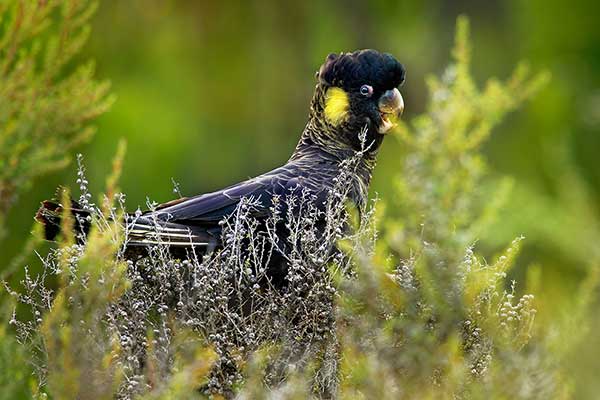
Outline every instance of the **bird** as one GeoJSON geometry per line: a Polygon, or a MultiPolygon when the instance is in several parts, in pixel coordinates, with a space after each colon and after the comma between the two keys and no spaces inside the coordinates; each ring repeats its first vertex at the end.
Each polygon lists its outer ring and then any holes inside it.
{"type": "MultiPolygon", "coordinates": [[[[143,213],[129,214],[124,218],[128,234],[127,246],[130,254],[139,256],[146,249],[159,243],[167,243],[170,249],[185,249],[205,253],[219,248],[222,244],[222,220],[233,214],[243,198],[252,197],[255,201],[251,217],[264,221],[272,215],[274,198],[290,192],[308,192],[317,199],[317,207],[323,207],[324,196],[333,188],[345,161],[359,154],[360,156],[349,183],[347,199],[358,208],[364,207],[368,197],[368,189],[379,149],[386,135],[392,131],[404,109],[404,101],[398,88],[405,82],[405,68],[394,56],[371,49],[353,51],[329,54],[316,73],[316,83],[309,110],[308,119],[295,149],[285,164],[270,171],[214,192],[181,198],[165,203],[143,213]]],[[[44,226],[45,239],[55,241],[61,230],[61,215],[65,208],[58,200],[45,200],[34,218],[44,226]]],[[[73,200],[68,208],[80,221],[75,228],[85,234],[90,230],[90,212],[73,200]]]]}

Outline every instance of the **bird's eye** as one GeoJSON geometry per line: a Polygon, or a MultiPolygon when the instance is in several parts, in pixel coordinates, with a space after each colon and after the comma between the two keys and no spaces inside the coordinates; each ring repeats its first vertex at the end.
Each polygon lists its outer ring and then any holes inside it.
{"type": "Polygon", "coordinates": [[[361,86],[360,91],[361,95],[365,96],[366,97],[370,97],[373,93],[373,89],[370,85],[366,85],[366,84],[361,86]]]}

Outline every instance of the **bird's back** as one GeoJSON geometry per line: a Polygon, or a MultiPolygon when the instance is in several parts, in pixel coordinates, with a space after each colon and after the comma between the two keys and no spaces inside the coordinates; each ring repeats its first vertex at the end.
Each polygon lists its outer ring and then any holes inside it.
{"type": "Polygon", "coordinates": [[[252,205],[249,215],[260,222],[268,219],[274,211],[275,198],[281,208],[277,211],[284,213],[288,201],[294,197],[308,199],[318,208],[323,208],[328,194],[334,186],[335,179],[339,172],[339,164],[326,155],[311,154],[292,160],[280,167],[256,177],[235,184],[221,190],[192,197],[179,199],[163,204],[140,215],[129,214],[127,224],[128,246],[147,246],[162,243],[177,247],[188,247],[193,246],[196,250],[213,249],[220,246],[223,220],[229,218],[235,213],[243,199],[252,200],[252,205]]]}

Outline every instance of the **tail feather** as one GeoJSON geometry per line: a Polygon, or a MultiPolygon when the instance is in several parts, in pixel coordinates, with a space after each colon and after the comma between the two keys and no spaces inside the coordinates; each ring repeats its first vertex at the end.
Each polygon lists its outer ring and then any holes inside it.
{"type": "MultiPolygon", "coordinates": [[[[174,248],[202,248],[208,250],[213,249],[217,244],[217,237],[203,228],[184,225],[156,219],[148,215],[137,216],[129,215],[125,218],[126,244],[126,248],[145,248],[159,245],[163,245],[174,248]]],[[[56,200],[44,200],[34,218],[44,226],[44,236],[46,240],[55,241],[61,232],[62,226],[62,218],[65,207],[56,200]]],[[[72,228],[77,239],[80,244],[89,232],[91,225],[90,211],[83,209],[77,201],[71,199],[71,206],[69,210],[73,216],[74,223],[72,228]]]]}
{"type": "Polygon", "coordinates": [[[182,247],[208,247],[215,239],[204,230],[185,225],[158,220],[154,220],[149,217],[143,217],[137,218],[129,216],[127,226],[127,246],[139,246],[164,245],[182,247]]]}
{"type": "MultiPolygon", "coordinates": [[[[44,227],[44,236],[46,240],[52,241],[56,240],[57,236],[61,233],[62,217],[65,207],[56,200],[44,200],[41,205],[35,216],[35,220],[41,223],[44,227]]],[[[73,229],[77,238],[88,234],[90,227],[90,212],[82,208],[80,204],[74,200],[71,200],[71,204],[69,210],[74,218],[73,229]]]]}

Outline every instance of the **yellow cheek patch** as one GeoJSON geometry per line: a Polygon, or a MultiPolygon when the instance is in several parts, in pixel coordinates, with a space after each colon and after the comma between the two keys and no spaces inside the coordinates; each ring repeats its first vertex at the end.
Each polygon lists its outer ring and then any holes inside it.
{"type": "Polygon", "coordinates": [[[349,108],[349,99],[347,93],[343,90],[337,87],[333,87],[328,90],[326,94],[324,114],[327,119],[334,125],[338,125],[346,119],[349,108]]]}

